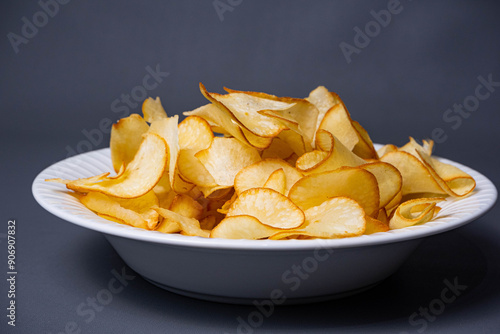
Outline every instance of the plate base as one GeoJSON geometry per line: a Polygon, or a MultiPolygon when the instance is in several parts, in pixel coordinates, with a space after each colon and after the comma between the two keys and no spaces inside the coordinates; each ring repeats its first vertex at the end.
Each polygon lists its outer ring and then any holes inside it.
{"type": "MultiPolygon", "coordinates": [[[[254,301],[260,303],[264,299],[249,298],[245,298],[222,296],[200,293],[185,290],[176,288],[159,283],[143,276],[144,279],[158,287],[177,294],[188,297],[213,302],[243,305],[254,305],[254,301]]],[[[375,283],[356,289],[334,294],[299,298],[287,298],[283,304],[284,305],[295,305],[315,303],[347,297],[366,291],[380,284],[384,280],[382,280],[375,283]]]]}

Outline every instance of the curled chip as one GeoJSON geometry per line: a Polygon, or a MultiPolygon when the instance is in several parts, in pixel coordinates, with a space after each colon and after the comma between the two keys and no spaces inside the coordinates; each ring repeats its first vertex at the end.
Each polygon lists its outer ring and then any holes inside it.
{"type": "Polygon", "coordinates": [[[178,228],[181,232],[181,233],[186,235],[193,236],[209,237],[210,233],[209,231],[201,229],[199,221],[193,218],[190,218],[169,210],[157,207],[152,208],[157,211],[160,215],[168,220],[172,224],[178,224],[178,228]]]}
{"type": "Polygon", "coordinates": [[[210,237],[213,238],[240,239],[248,239],[253,240],[266,238],[274,234],[279,230],[262,224],[258,219],[252,216],[244,215],[240,215],[236,216],[229,216],[222,220],[211,232],[210,237]]]}
{"type": "Polygon", "coordinates": [[[195,155],[213,177],[217,185],[230,187],[233,186],[236,174],[242,169],[256,162],[261,160],[260,156],[257,150],[243,144],[235,138],[221,138],[217,137],[213,139],[211,146],[208,149],[202,150],[195,154],[195,155]]]}
{"type": "Polygon", "coordinates": [[[316,206],[333,197],[341,196],[350,198],[358,202],[368,215],[373,217],[378,214],[379,206],[379,191],[376,177],[369,172],[359,167],[343,167],[336,170],[312,174],[306,176],[296,182],[291,188],[288,196],[295,204],[303,210],[316,206]]]}
{"type": "Polygon", "coordinates": [[[110,144],[111,158],[115,171],[118,172],[123,164],[127,165],[134,157],[140,146],[143,139],[143,135],[148,131],[149,127],[145,120],[139,114],[133,114],[128,117],[120,119],[116,124],[113,124],[111,131],[110,144]]]}
{"type": "Polygon", "coordinates": [[[214,136],[209,124],[203,118],[196,116],[190,116],[180,123],[178,128],[179,132],[179,142],[180,150],[177,163],[178,165],[179,172],[187,181],[198,186],[209,187],[214,187],[217,185],[214,179],[198,158],[195,157],[195,154],[202,150],[207,149],[211,146],[214,136]]]}
{"type": "Polygon", "coordinates": [[[126,167],[122,174],[115,178],[106,178],[96,182],[88,181],[88,179],[82,179],[71,181],[66,184],[67,188],[79,192],[91,192],[95,191],[108,195],[121,198],[133,198],[141,196],[153,189],[160,179],[163,174],[166,165],[167,157],[167,149],[166,142],[159,136],[150,132],[145,137],[138,151],[131,162],[126,167]]]}
{"type": "Polygon", "coordinates": [[[312,173],[316,173],[333,170],[344,166],[355,167],[367,163],[365,161],[353,153],[348,149],[334,136],[330,132],[323,130],[319,130],[316,134],[316,148],[320,149],[303,154],[297,161],[296,165],[297,169],[306,174],[312,173]]]}
{"type": "Polygon", "coordinates": [[[402,195],[421,193],[426,193],[445,194],[456,197],[464,197],[470,194],[475,188],[475,181],[471,176],[457,168],[431,157],[428,153],[432,148],[432,143],[428,142],[424,143],[425,147],[421,146],[410,137],[410,142],[396,151],[390,151],[380,159],[393,165],[401,172],[403,178],[402,195]]]}
{"type": "Polygon", "coordinates": [[[280,122],[272,118],[262,115],[258,111],[288,109],[294,105],[294,103],[282,102],[265,95],[268,94],[254,94],[251,92],[245,92],[233,91],[229,94],[223,95],[215,93],[209,93],[205,91],[204,96],[212,102],[216,102],[220,108],[224,108],[233,116],[235,121],[252,133],[258,136],[266,138],[271,138],[276,137],[279,133],[288,128],[280,122]]]}
{"type": "Polygon", "coordinates": [[[376,177],[379,190],[379,194],[380,200],[379,207],[383,208],[389,204],[398,194],[401,190],[402,186],[402,177],[400,173],[393,165],[378,161],[377,162],[369,163],[360,166],[360,167],[370,172],[376,177]]]}
{"type": "Polygon", "coordinates": [[[180,148],[179,147],[178,124],[178,116],[176,115],[169,118],[163,118],[156,120],[152,122],[150,127],[149,132],[156,134],[162,137],[165,141],[167,145],[168,153],[167,175],[171,185],[174,189],[174,181],[177,169],[177,161],[179,153],[180,148]]]}
{"type": "Polygon", "coordinates": [[[112,217],[121,222],[135,227],[147,229],[155,229],[158,223],[159,219],[158,213],[153,210],[152,207],[158,205],[158,200],[153,192],[151,191],[144,195],[131,199],[120,199],[115,197],[111,197],[101,193],[94,192],[90,192],[80,197],[81,202],[89,209],[103,215],[112,217]]]}
{"type": "Polygon", "coordinates": [[[285,195],[287,195],[291,187],[302,177],[301,173],[284,161],[279,159],[265,159],[255,163],[244,168],[239,171],[235,178],[234,183],[235,192],[239,194],[248,189],[258,187],[263,187],[267,180],[268,180],[272,173],[279,169],[282,169],[286,177],[286,182],[285,195]]]}
{"type": "Polygon", "coordinates": [[[445,200],[444,198],[420,198],[407,201],[399,205],[394,214],[390,220],[389,225],[390,229],[397,229],[412,226],[416,224],[421,224],[430,221],[439,210],[439,209],[435,204],[445,200]]]}
{"type": "Polygon", "coordinates": [[[142,110],[144,117],[145,120],[150,123],[168,117],[161,103],[161,101],[159,97],[158,96],[155,100],[150,97],[144,101],[142,106],[142,110]]]}
{"type": "Polygon", "coordinates": [[[283,195],[285,195],[286,189],[286,175],[282,167],[272,173],[269,177],[267,181],[264,183],[263,188],[268,188],[274,190],[283,195]]]}
{"type": "Polygon", "coordinates": [[[227,217],[243,215],[249,215],[255,217],[263,224],[274,228],[283,229],[287,229],[296,228],[303,224],[305,219],[303,211],[301,210],[285,196],[273,190],[265,188],[252,188],[241,193],[232,204],[227,213],[227,217]]]}

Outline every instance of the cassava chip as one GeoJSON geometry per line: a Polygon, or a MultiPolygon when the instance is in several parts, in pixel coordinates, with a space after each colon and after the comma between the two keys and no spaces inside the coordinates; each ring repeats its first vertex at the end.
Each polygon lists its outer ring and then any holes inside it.
{"type": "Polygon", "coordinates": [[[268,180],[264,183],[263,188],[266,188],[274,190],[278,192],[283,195],[285,195],[286,189],[286,175],[283,169],[281,168],[272,173],[269,177],[268,180]]]}
{"type": "Polygon", "coordinates": [[[260,156],[257,150],[243,144],[235,138],[221,138],[217,137],[213,139],[211,146],[208,149],[202,150],[195,154],[195,155],[213,177],[217,185],[231,187],[234,183],[234,179],[237,173],[242,169],[256,162],[261,160],[260,156]]]}
{"type": "Polygon", "coordinates": [[[279,230],[262,224],[258,219],[252,216],[244,215],[240,215],[236,216],[229,216],[222,220],[211,232],[210,237],[213,238],[240,239],[248,239],[253,240],[266,238],[274,234],[279,230]]]}
{"type": "Polygon", "coordinates": [[[113,217],[131,226],[147,229],[154,229],[158,223],[158,213],[151,208],[158,205],[158,200],[153,192],[151,191],[144,195],[131,199],[122,199],[108,196],[104,194],[96,192],[90,192],[81,196],[80,200],[87,208],[100,214],[113,217]]]}
{"type": "Polygon", "coordinates": [[[416,224],[422,224],[430,221],[439,210],[435,204],[445,200],[444,198],[418,198],[420,199],[409,200],[399,205],[389,222],[390,229],[397,229],[412,226],[416,224]]]}
{"type": "Polygon", "coordinates": [[[390,229],[389,228],[388,224],[383,222],[383,221],[373,218],[369,216],[365,216],[366,222],[366,228],[364,234],[368,235],[380,232],[386,232],[390,229]]]}
{"type": "Polygon", "coordinates": [[[279,169],[283,169],[286,177],[286,182],[285,195],[289,193],[290,188],[302,177],[301,173],[284,161],[279,159],[265,159],[255,163],[243,169],[236,175],[234,183],[235,192],[239,194],[250,188],[263,187],[267,180],[268,180],[272,173],[279,169]]]}
{"type": "Polygon", "coordinates": [[[118,172],[123,164],[126,165],[132,161],[142,142],[144,134],[148,131],[149,127],[145,120],[139,114],[131,114],[129,117],[123,118],[113,125],[111,130],[110,143],[111,159],[115,171],[118,172]]]}
{"type": "Polygon", "coordinates": [[[186,235],[191,236],[209,237],[210,233],[209,231],[201,229],[199,221],[193,218],[190,218],[169,210],[157,207],[153,208],[163,217],[169,221],[171,225],[177,223],[181,233],[186,235]]]}
{"type": "Polygon", "coordinates": [[[382,208],[389,204],[397,195],[401,191],[402,187],[402,177],[400,172],[393,165],[380,161],[375,162],[362,165],[360,167],[370,172],[376,177],[379,190],[380,200],[379,207],[382,208]]]}
{"type": "Polygon", "coordinates": [[[156,97],[156,99],[149,97],[144,101],[142,106],[142,110],[144,117],[145,120],[149,123],[168,117],[161,103],[160,97],[156,97]]]}
{"type": "Polygon", "coordinates": [[[118,178],[109,178],[103,179],[97,182],[88,182],[83,179],[77,180],[67,183],[67,188],[80,192],[88,192],[95,191],[115,197],[126,198],[133,198],[141,196],[153,189],[160,179],[164,171],[167,159],[167,148],[165,140],[156,134],[150,133],[145,136],[138,151],[131,162],[126,167],[123,173],[118,178]]]}
{"type": "Polygon", "coordinates": [[[171,204],[169,210],[173,212],[180,214],[185,217],[192,218],[199,220],[203,214],[203,207],[197,201],[193,199],[190,196],[183,194],[176,195],[171,204]]]}
{"type": "Polygon", "coordinates": [[[268,138],[276,137],[279,133],[288,128],[280,122],[272,118],[263,115],[258,111],[288,109],[294,105],[294,103],[283,102],[266,96],[268,94],[254,94],[251,92],[242,92],[232,91],[231,93],[223,95],[215,93],[210,93],[203,89],[202,92],[213,104],[217,100],[219,108],[226,108],[229,113],[234,116],[235,121],[240,124],[249,131],[258,136],[268,138]]]}
{"type": "Polygon", "coordinates": [[[233,203],[227,213],[227,217],[243,215],[247,215],[255,217],[263,224],[274,228],[285,229],[297,228],[304,223],[304,213],[293,203],[286,197],[279,193],[273,190],[265,188],[252,188],[241,193],[233,203]]]}
{"type": "Polygon", "coordinates": [[[306,174],[323,172],[337,169],[344,166],[353,167],[366,163],[365,161],[353,153],[348,149],[333,135],[329,132],[321,129],[316,133],[316,148],[319,149],[303,154],[297,161],[296,166],[298,170],[306,174]]]}
{"type": "Polygon", "coordinates": [[[149,131],[150,133],[154,133],[158,135],[164,139],[167,145],[168,153],[168,162],[167,166],[168,176],[172,188],[174,188],[174,181],[177,170],[177,161],[180,149],[179,145],[178,124],[178,115],[168,118],[163,118],[156,120],[152,122],[149,131]]]}
{"type": "MultiPolygon", "coordinates": [[[[304,211],[305,217],[305,224],[299,228],[278,233],[302,235],[319,238],[342,238],[363,235],[366,226],[365,213],[358,203],[350,198],[342,197],[334,197],[324,202],[318,206],[312,207],[304,211]]],[[[275,239],[284,238],[284,234],[272,237],[275,239]]]]}
{"type": "Polygon", "coordinates": [[[330,198],[342,196],[350,198],[358,202],[368,215],[372,217],[378,213],[379,207],[379,191],[376,177],[369,172],[359,167],[343,167],[332,171],[312,174],[305,176],[294,184],[290,190],[288,196],[297,206],[303,210],[319,205],[330,198]]]}

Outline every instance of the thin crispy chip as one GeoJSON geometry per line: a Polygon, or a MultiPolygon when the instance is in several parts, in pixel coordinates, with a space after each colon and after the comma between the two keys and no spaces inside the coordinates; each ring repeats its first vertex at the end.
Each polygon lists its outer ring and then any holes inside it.
{"type": "Polygon", "coordinates": [[[211,102],[217,101],[219,106],[227,109],[234,117],[237,122],[249,131],[260,137],[271,138],[276,137],[279,133],[288,128],[284,125],[275,119],[263,115],[258,112],[269,110],[278,110],[288,109],[294,106],[294,103],[281,101],[273,96],[267,94],[252,92],[243,92],[231,90],[229,94],[222,95],[215,93],[210,93],[205,90],[203,93],[211,102]]]}
{"type": "Polygon", "coordinates": [[[134,158],[127,166],[124,172],[118,178],[107,178],[97,182],[88,182],[83,179],[77,180],[67,183],[67,188],[80,192],[97,191],[111,196],[123,198],[133,198],[141,196],[153,189],[160,179],[164,171],[167,159],[167,147],[164,139],[155,134],[149,132],[145,137],[137,153],[134,158]]]}
{"type": "Polygon", "coordinates": [[[279,193],[273,190],[265,188],[252,188],[241,193],[233,203],[227,213],[227,217],[243,215],[249,215],[255,217],[263,224],[274,228],[285,229],[297,228],[304,223],[304,213],[293,203],[286,197],[279,193]]]}
{"type": "Polygon", "coordinates": [[[167,145],[168,153],[168,162],[167,166],[168,176],[172,188],[174,188],[174,181],[177,170],[177,161],[180,149],[179,145],[178,124],[178,115],[168,118],[163,118],[156,120],[152,122],[149,131],[150,133],[154,133],[162,137],[165,141],[167,145]]]}
{"type": "Polygon", "coordinates": [[[400,172],[403,178],[402,193],[403,196],[407,194],[418,193],[424,193],[426,192],[440,194],[445,194],[445,192],[432,176],[432,175],[422,162],[417,158],[409,153],[401,151],[397,151],[395,152],[390,152],[381,157],[381,161],[389,163],[396,167],[400,172]]]}
{"type": "Polygon", "coordinates": [[[186,235],[191,236],[209,237],[210,233],[209,231],[201,229],[199,221],[193,218],[186,217],[182,215],[172,211],[163,208],[155,207],[154,209],[163,217],[167,219],[172,223],[169,224],[177,223],[182,234],[186,235]]]}
{"type": "Polygon", "coordinates": [[[287,231],[287,233],[293,233],[299,235],[306,235],[310,237],[325,238],[339,238],[359,236],[364,233],[366,225],[365,212],[361,206],[355,201],[349,198],[343,197],[335,197],[329,199],[318,206],[312,207],[308,209],[304,212],[306,219],[304,225],[299,228],[287,231]]]}
{"type": "Polygon", "coordinates": [[[431,220],[438,211],[435,204],[445,200],[444,198],[421,198],[407,201],[399,205],[390,220],[389,225],[390,229],[397,229],[425,223],[431,220]]]}
{"type": "Polygon", "coordinates": [[[209,124],[202,118],[197,116],[189,116],[179,124],[179,142],[180,150],[177,163],[178,169],[183,178],[189,182],[196,185],[206,187],[213,187],[217,185],[213,177],[195,155],[197,153],[202,150],[209,148],[211,146],[214,136],[209,124]]]}
{"type": "Polygon", "coordinates": [[[213,139],[212,144],[208,149],[202,150],[195,155],[213,177],[217,185],[228,187],[233,186],[236,174],[242,169],[256,162],[261,160],[260,156],[257,150],[243,144],[235,138],[221,138],[217,137],[213,139]]]}
{"type": "Polygon", "coordinates": [[[144,195],[131,199],[122,199],[108,196],[104,194],[96,192],[90,192],[81,196],[80,200],[86,207],[97,213],[113,217],[131,226],[147,229],[153,229],[157,226],[159,216],[151,207],[158,205],[158,200],[153,192],[151,191],[144,195]]]}
{"type": "Polygon", "coordinates": [[[380,202],[379,207],[383,208],[391,202],[397,195],[401,191],[402,187],[403,180],[400,172],[393,165],[380,161],[375,162],[362,165],[360,167],[370,172],[376,177],[379,190],[380,198],[380,202]]]}
{"type": "Polygon", "coordinates": [[[211,232],[210,237],[213,238],[240,239],[248,239],[253,240],[266,238],[276,233],[279,230],[262,224],[256,217],[245,215],[239,215],[237,216],[229,216],[222,220],[211,232]]]}
{"type": "Polygon", "coordinates": [[[379,191],[376,177],[369,172],[359,167],[343,167],[333,171],[311,174],[304,177],[295,183],[290,190],[288,196],[297,206],[303,210],[319,205],[330,198],[341,196],[350,198],[358,202],[368,215],[373,217],[378,213],[379,207],[379,191]]]}
{"type": "Polygon", "coordinates": [[[178,138],[179,146],[181,150],[195,150],[199,151],[208,148],[211,144],[214,137],[213,133],[207,121],[201,117],[197,116],[189,116],[182,121],[178,126],[178,138]]]}
{"type": "Polygon", "coordinates": [[[327,111],[337,103],[335,97],[323,86],[318,86],[317,88],[310,92],[309,96],[305,99],[315,105],[318,110],[318,115],[316,123],[316,128],[317,130],[327,111]]]}
{"type": "Polygon", "coordinates": [[[176,195],[171,204],[169,210],[190,218],[194,218],[195,219],[200,220],[203,214],[203,207],[197,201],[193,199],[189,196],[185,194],[176,195]]]}
{"type": "Polygon", "coordinates": [[[258,187],[263,187],[266,181],[268,180],[272,173],[279,169],[283,169],[286,177],[286,182],[285,196],[289,191],[290,189],[303,175],[293,167],[282,160],[278,159],[265,159],[255,163],[243,169],[236,175],[234,183],[235,192],[239,194],[248,189],[258,187]]]}
{"type": "MultiPolygon", "coordinates": [[[[269,147],[263,151],[262,156],[263,159],[270,158],[278,158],[284,160],[288,159],[293,153],[294,155],[294,150],[292,149],[288,143],[278,137],[275,137],[269,147]]],[[[286,130],[289,131],[291,130],[286,130]]]]}
{"type": "Polygon", "coordinates": [[[263,110],[258,112],[262,114],[279,120],[283,125],[299,134],[304,138],[305,142],[312,146],[316,129],[316,122],[318,117],[319,111],[313,104],[308,101],[303,99],[287,98],[279,98],[278,101],[292,103],[294,104],[290,107],[285,109],[263,110]]]}
{"type": "Polygon", "coordinates": [[[145,120],[139,114],[131,114],[129,117],[123,118],[113,125],[111,130],[110,143],[111,159],[115,172],[118,172],[123,164],[126,165],[132,161],[142,142],[144,134],[148,131],[149,127],[145,120]]]}
{"type": "Polygon", "coordinates": [[[142,109],[143,114],[146,121],[146,122],[151,123],[158,120],[168,117],[161,103],[160,97],[156,97],[156,99],[149,97],[143,102],[142,109]]]}
{"type": "Polygon", "coordinates": [[[344,166],[353,167],[367,163],[348,149],[333,135],[329,132],[321,129],[316,134],[316,146],[319,150],[306,153],[297,160],[296,166],[298,170],[306,174],[323,172],[337,169],[344,166]]]}
{"type": "Polygon", "coordinates": [[[390,229],[389,228],[388,224],[378,219],[373,218],[369,216],[365,216],[366,222],[366,228],[364,234],[368,235],[380,232],[386,232],[390,229]]]}
{"type": "Polygon", "coordinates": [[[285,195],[287,189],[286,188],[286,175],[282,167],[272,173],[264,184],[262,188],[268,188],[276,191],[283,195],[285,195]]]}

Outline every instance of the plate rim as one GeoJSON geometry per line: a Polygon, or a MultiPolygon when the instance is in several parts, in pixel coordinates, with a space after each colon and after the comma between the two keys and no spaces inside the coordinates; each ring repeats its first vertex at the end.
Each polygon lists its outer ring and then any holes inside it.
{"type": "MultiPolygon", "coordinates": [[[[47,200],[47,194],[44,194],[42,184],[49,184],[44,180],[49,172],[78,159],[93,159],[98,155],[107,155],[108,159],[107,164],[111,166],[109,147],[79,154],[59,161],[43,169],[34,179],[32,185],[32,194],[40,206],[55,216],[73,224],[95,231],[128,239],[146,242],[158,243],[173,246],[217,249],[227,251],[231,250],[238,251],[246,250],[253,251],[298,251],[314,249],[319,247],[324,248],[351,248],[382,245],[421,238],[441,233],[457,228],[475,220],[488,212],[494,206],[498,196],[498,192],[492,181],[479,172],[467,166],[441,157],[432,156],[443,162],[456,166],[474,177],[476,184],[481,184],[483,189],[476,188],[470,198],[486,194],[486,205],[464,217],[457,217],[456,221],[442,222],[435,224],[426,224],[398,230],[391,230],[396,232],[383,232],[356,237],[339,239],[283,240],[267,240],[226,239],[194,237],[177,234],[167,234],[155,231],[146,230],[109,221],[96,215],[91,219],[75,215],[55,206],[47,200]],[[418,226],[417,230],[411,229],[418,226]]],[[[382,144],[375,144],[376,147],[382,144]]]]}

